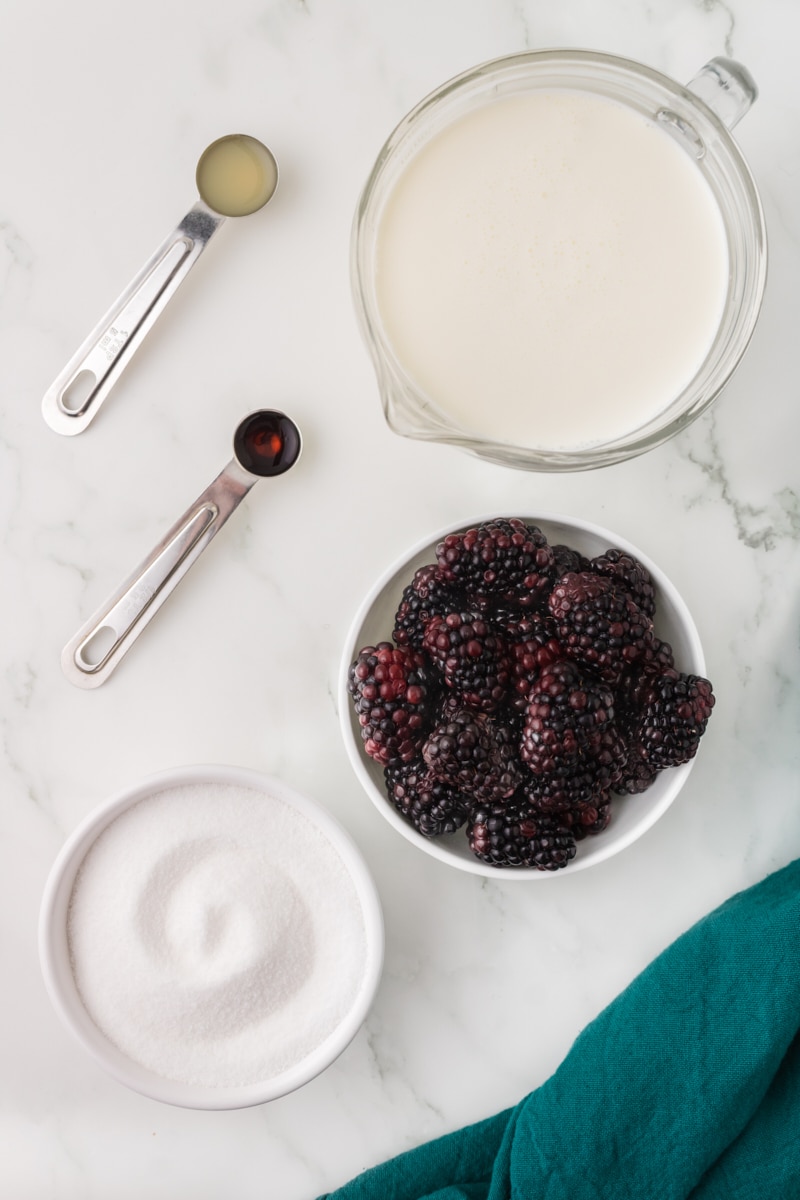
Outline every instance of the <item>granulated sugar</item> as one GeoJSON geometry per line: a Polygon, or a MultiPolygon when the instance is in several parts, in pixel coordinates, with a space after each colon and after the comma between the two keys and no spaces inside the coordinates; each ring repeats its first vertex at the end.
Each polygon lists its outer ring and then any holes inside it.
{"type": "Polygon", "coordinates": [[[313,821],[283,800],[240,786],[194,784],[170,788],[139,802],[116,818],[94,842],[77,875],[70,903],[68,933],[73,972],[84,1005],[97,1026],[126,1056],[165,1079],[209,1087],[242,1086],[273,1078],[304,1059],[325,1041],[351,1009],[365,971],[366,939],[363,914],[356,889],[335,847],[313,821]]]}

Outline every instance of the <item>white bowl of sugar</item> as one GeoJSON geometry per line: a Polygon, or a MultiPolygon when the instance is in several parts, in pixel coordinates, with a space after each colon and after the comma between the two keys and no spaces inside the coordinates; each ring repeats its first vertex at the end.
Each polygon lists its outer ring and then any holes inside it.
{"type": "Polygon", "coordinates": [[[43,898],[40,921],[40,957],[45,983],[57,1013],[82,1044],[115,1079],[154,1099],[192,1109],[233,1109],[267,1102],[293,1091],[324,1071],[348,1045],[363,1023],[377,989],[383,962],[383,922],[377,893],[362,856],[348,835],[320,805],[272,778],[238,767],[206,765],[164,771],[121,793],[93,811],[68,839],[51,870],[43,898]]]}

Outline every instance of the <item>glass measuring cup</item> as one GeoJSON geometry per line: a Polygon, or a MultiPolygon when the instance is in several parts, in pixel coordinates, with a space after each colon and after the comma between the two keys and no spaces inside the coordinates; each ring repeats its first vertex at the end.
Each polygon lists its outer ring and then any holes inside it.
{"type": "MultiPolygon", "coordinates": [[[[488,460],[522,469],[545,471],[580,470],[619,462],[657,446],[696,419],[719,395],[741,359],[757,322],[766,278],[766,233],[763,212],[754,179],[730,131],[756,98],[757,90],[745,67],[724,58],[712,59],[686,87],[637,62],[590,51],[554,50],[508,56],[481,65],[449,81],[422,101],[395,129],[380,152],[357,206],[351,244],[351,274],[356,313],[376,371],[385,418],[392,429],[403,436],[452,444],[488,460]],[[421,384],[407,355],[394,345],[379,300],[379,233],[387,205],[410,163],[454,123],[496,101],[538,90],[571,92],[614,101],[669,134],[707,185],[724,229],[728,264],[725,299],[712,344],[687,384],[656,412],[621,434],[557,448],[468,428],[432,389],[421,384]]],[[[492,395],[486,395],[486,422],[491,420],[492,395]]],[[[531,396],[535,394],[537,378],[530,378],[531,396]]],[[[475,163],[475,180],[479,182],[481,163],[475,163]]]]}
{"type": "Polygon", "coordinates": [[[150,258],[93,329],[45,393],[42,405],[43,417],[54,431],[67,436],[81,433],[94,417],[155,321],[226,218],[242,216],[261,210],[273,196],[278,182],[277,164],[269,148],[250,135],[236,134],[220,138],[208,145],[197,163],[196,181],[200,198],[150,258]]]}

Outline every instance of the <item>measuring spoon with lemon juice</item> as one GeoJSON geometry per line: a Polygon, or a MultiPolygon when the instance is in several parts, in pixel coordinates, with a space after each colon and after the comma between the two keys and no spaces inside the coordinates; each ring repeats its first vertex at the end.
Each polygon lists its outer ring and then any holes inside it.
{"type": "Polygon", "coordinates": [[[42,408],[45,420],[54,431],[64,435],[78,435],[90,423],[152,325],[226,217],[246,216],[262,209],[274,195],[278,181],[278,169],[274,156],[264,144],[249,135],[233,134],[214,141],[205,150],[197,163],[196,182],[200,197],[172,233],[168,236],[90,333],[44,395],[42,408]]]}

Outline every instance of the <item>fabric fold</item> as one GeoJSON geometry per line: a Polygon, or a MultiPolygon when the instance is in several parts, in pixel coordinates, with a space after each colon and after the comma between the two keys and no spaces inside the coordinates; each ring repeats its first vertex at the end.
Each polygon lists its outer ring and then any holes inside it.
{"type": "Polygon", "coordinates": [[[800,864],[798,860],[722,904],[669,946],[581,1033],[555,1074],[514,1108],[419,1147],[370,1170],[321,1200],[689,1200],[800,1200],[800,864]]]}

